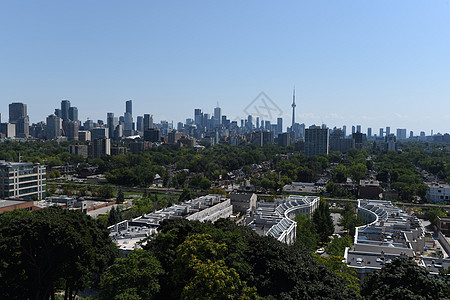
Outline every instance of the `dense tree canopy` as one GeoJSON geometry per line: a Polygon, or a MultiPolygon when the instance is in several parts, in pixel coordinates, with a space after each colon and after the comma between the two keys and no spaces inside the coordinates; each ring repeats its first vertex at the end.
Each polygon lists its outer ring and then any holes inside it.
{"type": "Polygon", "coordinates": [[[115,254],[115,247],[112,243],[105,228],[100,226],[96,221],[79,211],[67,210],[55,207],[45,209],[33,212],[23,211],[6,212],[0,216],[0,272],[1,276],[0,299],[47,299],[59,289],[65,290],[67,295],[71,296],[78,291],[87,287],[93,273],[100,274],[115,254]]]}
{"type": "Polygon", "coordinates": [[[385,265],[380,271],[372,273],[364,282],[362,286],[361,294],[368,300],[375,299],[408,299],[413,300],[446,299],[450,299],[450,294],[444,294],[446,287],[448,290],[448,284],[437,277],[430,275],[428,271],[424,268],[419,266],[409,258],[396,258],[390,263],[385,265]]]}

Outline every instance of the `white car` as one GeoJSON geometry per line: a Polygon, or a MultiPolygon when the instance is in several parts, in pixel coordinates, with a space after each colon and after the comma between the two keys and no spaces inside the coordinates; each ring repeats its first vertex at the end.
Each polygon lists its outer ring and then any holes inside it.
{"type": "Polygon", "coordinates": [[[324,248],[320,248],[317,250],[316,251],[317,254],[321,254],[325,253],[325,249],[324,248]]]}

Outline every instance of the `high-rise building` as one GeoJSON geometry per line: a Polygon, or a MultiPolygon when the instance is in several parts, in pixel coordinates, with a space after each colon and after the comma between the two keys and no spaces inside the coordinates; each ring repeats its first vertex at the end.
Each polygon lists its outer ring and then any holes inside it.
{"type": "Polygon", "coordinates": [[[361,129],[361,125],[357,125],[356,128],[356,132],[362,133],[360,132],[362,132],[361,129]]]}
{"type": "Polygon", "coordinates": [[[372,136],[372,128],[369,127],[367,130],[367,134],[368,138],[371,138],[372,136]]]}
{"type": "Polygon", "coordinates": [[[214,115],[215,125],[219,126],[222,122],[221,117],[221,108],[220,108],[218,103],[217,102],[217,106],[218,107],[214,108],[214,115]]]}
{"type": "Polygon", "coordinates": [[[397,129],[397,140],[405,140],[406,138],[406,134],[407,130],[405,129],[397,129]]]}
{"type": "Polygon", "coordinates": [[[9,123],[11,123],[15,124],[19,119],[27,117],[27,104],[21,103],[12,103],[10,104],[9,105],[9,123]]]}
{"type": "Polygon", "coordinates": [[[18,137],[28,137],[29,135],[29,122],[27,112],[27,104],[21,103],[13,103],[9,104],[9,123],[15,124],[15,136],[18,137]]]}
{"type": "Polygon", "coordinates": [[[72,121],[78,122],[78,111],[77,107],[69,107],[69,119],[72,121]]]}
{"type": "Polygon", "coordinates": [[[353,124],[352,126],[352,133],[353,135],[356,131],[356,128],[353,124]]]}
{"type": "Polygon", "coordinates": [[[92,143],[92,157],[95,158],[101,158],[103,154],[104,155],[110,155],[111,153],[111,148],[110,139],[108,138],[97,138],[99,139],[94,139],[92,143]]]}
{"type": "Polygon", "coordinates": [[[50,140],[55,139],[61,136],[62,130],[62,119],[53,114],[47,117],[46,121],[46,139],[50,140]]]}
{"type": "Polygon", "coordinates": [[[410,135],[409,137],[411,140],[414,136],[413,131],[410,131],[410,135]]]}
{"type": "Polygon", "coordinates": [[[385,136],[389,136],[391,134],[390,131],[390,127],[388,126],[386,127],[385,136]]]}
{"type": "Polygon", "coordinates": [[[128,100],[127,102],[126,100],[126,110],[124,116],[124,134],[127,136],[132,135],[133,127],[132,107],[132,100],[128,100]]]}
{"type": "Polygon", "coordinates": [[[344,136],[345,138],[346,136],[346,127],[347,129],[346,125],[343,125],[342,129],[344,136]]]}
{"type": "Polygon", "coordinates": [[[145,131],[147,129],[153,128],[153,116],[150,114],[144,114],[143,127],[143,131],[145,131]]]}
{"type": "Polygon", "coordinates": [[[63,120],[62,123],[64,134],[67,138],[69,140],[77,140],[79,139],[78,128],[78,122],[73,121],[69,120],[63,120]]]}
{"type": "Polygon", "coordinates": [[[280,116],[278,119],[277,117],[277,126],[276,135],[278,135],[282,133],[283,131],[283,120],[280,116]]]}
{"type": "Polygon", "coordinates": [[[384,130],[385,129],[381,128],[379,130],[379,136],[382,137],[384,136],[384,130]]]}
{"type": "Polygon", "coordinates": [[[194,121],[195,125],[197,125],[199,127],[203,126],[203,114],[201,110],[202,109],[194,109],[194,121]]]}
{"type": "Polygon", "coordinates": [[[143,132],[143,126],[144,128],[143,124],[144,122],[143,120],[143,116],[137,116],[136,127],[137,131],[142,132],[143,132]]]}
{"type": "Polygon", "coordinates": [[[318,126],[318,127],[305,129],[305,156],[312,156],[324,154],[329,154],[329,129],[323,129],[318,126]]]}
{"type": "Polygon", "coordinates": [[[70,101],[68,100],[62,100],[61,103],[61,118],[64,120],[69,120],[69,115],[70,101]]]}

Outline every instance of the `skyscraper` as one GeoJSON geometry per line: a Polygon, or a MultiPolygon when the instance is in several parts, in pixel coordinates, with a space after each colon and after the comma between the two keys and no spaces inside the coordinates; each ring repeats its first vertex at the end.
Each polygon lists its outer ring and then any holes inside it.
{"type": "Polygon", "coordinates": [[[221,123],[221,108],[219,107],[219,103],[217,103],[217,107],[215,108],[214,109],[214,115],[215,125],[220,125],[221,123]]]}
{"type": "Polygon", "coordinates": [[[18,137],[28,137],[29,135],[29,122],[27,112],[27,105],[23,103],[13,103],[9,104],[9,123],[15,124],[15,136],[18,137]]]}
{"type": "Polygon", "coordinates": [[[69,107],[69,118],[71,121],[78,122],[78,111],[77,107],[69,107]]]}
{"type": "Polygon", "coordinates": [[[27,104],[21,103],[12,103],[10,104],[9,105],[9,123],[15,123],[21,118],[23,118],[27,116],[27,104]]]}
{"type": "Polygon", "coordinates": [[[369,138],[372,137],[372,128],[369,127],[367,130],[367,135],[369,138]]]}
{"type": "Polygon", "coordinates": [[[62,119],[53,114],[47,117],[46,132],[46,138],[49,140],[54,139],[60,136],[61,136],[62,126],[62,119]]]}
{"type": "Polygon", "coordinates": [[[362,132],[361,129],[361,125],[357,125],[356,129],[356,133],[357,132],[361,133],[362,132]]]}
{"type": "Polygon", "coordinates": [[[153,128],[153,118],[151,114],[144,114],[143,129],[144,132],[147,129],[153,128]]]}
{"type": "Polygon", "coordinates": [[[317,126],[318,127],[305,129],[305,156],[313,156],[323,154],[329,154],[329,129],[323,129],[317,126]]]}
{"type": "Polygon", "coordinates": [[[62,100],[61,103],[61,116],[63,120],[69,120],[69,115],[70,101],[68,100],[62,100]]]}
{"type": "Polygon", "coordinates": [[[277,117],[277,126],[276,135],[278,135],[282,133],[283,131],[283,120],[280,116],[278,119],[277,117]]]}
{"type": "Polygon", "coordinates": [[[124,116],[124,134],[125,136],[129,136],[132,135],[133,126],[132,107],[132,100],[128,100],[127,102],[126,100],[126,110],[124,116]]]}

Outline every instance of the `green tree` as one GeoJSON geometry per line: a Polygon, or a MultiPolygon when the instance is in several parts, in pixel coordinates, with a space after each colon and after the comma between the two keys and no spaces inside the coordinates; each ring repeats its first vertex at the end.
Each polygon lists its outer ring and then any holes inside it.
{"type": "Polygon", "coordinates": [[[118,206],[113,206],[110,211],[108,217],[108,223],[107,221],[108,226],[116,224],[122,221],[122,215],[121,211],[118,206]]]}
{"type": "Polygon", "coordinates": [[[124,198],[124,194],[121,188],[120,188],[117,195],[116,202],[119,204],[124,203],[125,199],[124,198]]]}
{"type": "Polygon", "coordinates": [[[163,273],[160,263],[150,252],[142,250],[134,250],[125,258],[117,258],[114,262],[105,272],[100,285],[101,287],[100,299],[110,300],[111,299],[117,300],[122,299],[154,299],[160,289],[159,278],[163,273]]]}
{"type": "Polygon", "coordinates": [[[356,227],[364,225],[364,221],[362,217],[359,215],[355,213],[355,206],[349,203],[345,203],[344,208],[341,214],[341,216],[338,222],[339,226],[343,226],[345,230],[348,230],[350,236],[353,237],[355,234],[355,229],[356,227]]]}
{"type": "Polygon", "coordinates": [[[102,198],[109,199],[113,197],[114,193],[113,187],[111,185],[107,184],[106,185],[102,185],[97,191],[97,195],[102,198]]]}
{"type": "Polygon", "coordinates": [[[417,265],[414,261],[409,258],[396,258],[390,263],[385,265],[380,271],[372,273],[364,282],[361,290],[361,294],[364,298],[369,300],[374,299],[409,299],[413,300],[444,299],[449,299],[449,295],[444,293],[447,286],[439,277],[430,275],[426,269],[417,265]]]}
{"type": "Polygon", "coordinates": [[[80,211],[66,210],[56,207],[51,207],[39,211],[20,213],[13,212],[0,215],[0,273],[2,277],[2,283],[0,287],[0,299],[47,299],[60,289],[64,289],[70,300],[77,291],[87,288],[93,272],[99,274],[115,254],[115,247],[109,237],[109,232],[93,219],[80,211]]]}
{"type": "Polygon", "coordinates": [[[295,220],[297,223],[296,239],[296,243],[299,244],[306,249],[310,251],[314,251],[317,249],[317,245],[319,240],[319,236],[316,231],[314,224],[306,215],[302,214],[297,214],[295,220]]]}
{"type": "Polygon", "coordinates": [[[336,256],[344,256],[345,248],[347,247],[351,247],[352,245],[352,238],[348,235],[343,236],[345,237],[334,237],[330,242],[327,247],[327,248],[326,252],[331,255],[336,256]]]}
{"type": "Polygon", "coordinates": [[[329,236],[334,233],[334,226],[333,222],[328,205],[324,200],[320,200],[318,208],[314,211],[312,219],[321,242],[326,242],[329,240],[329,236]]]}

